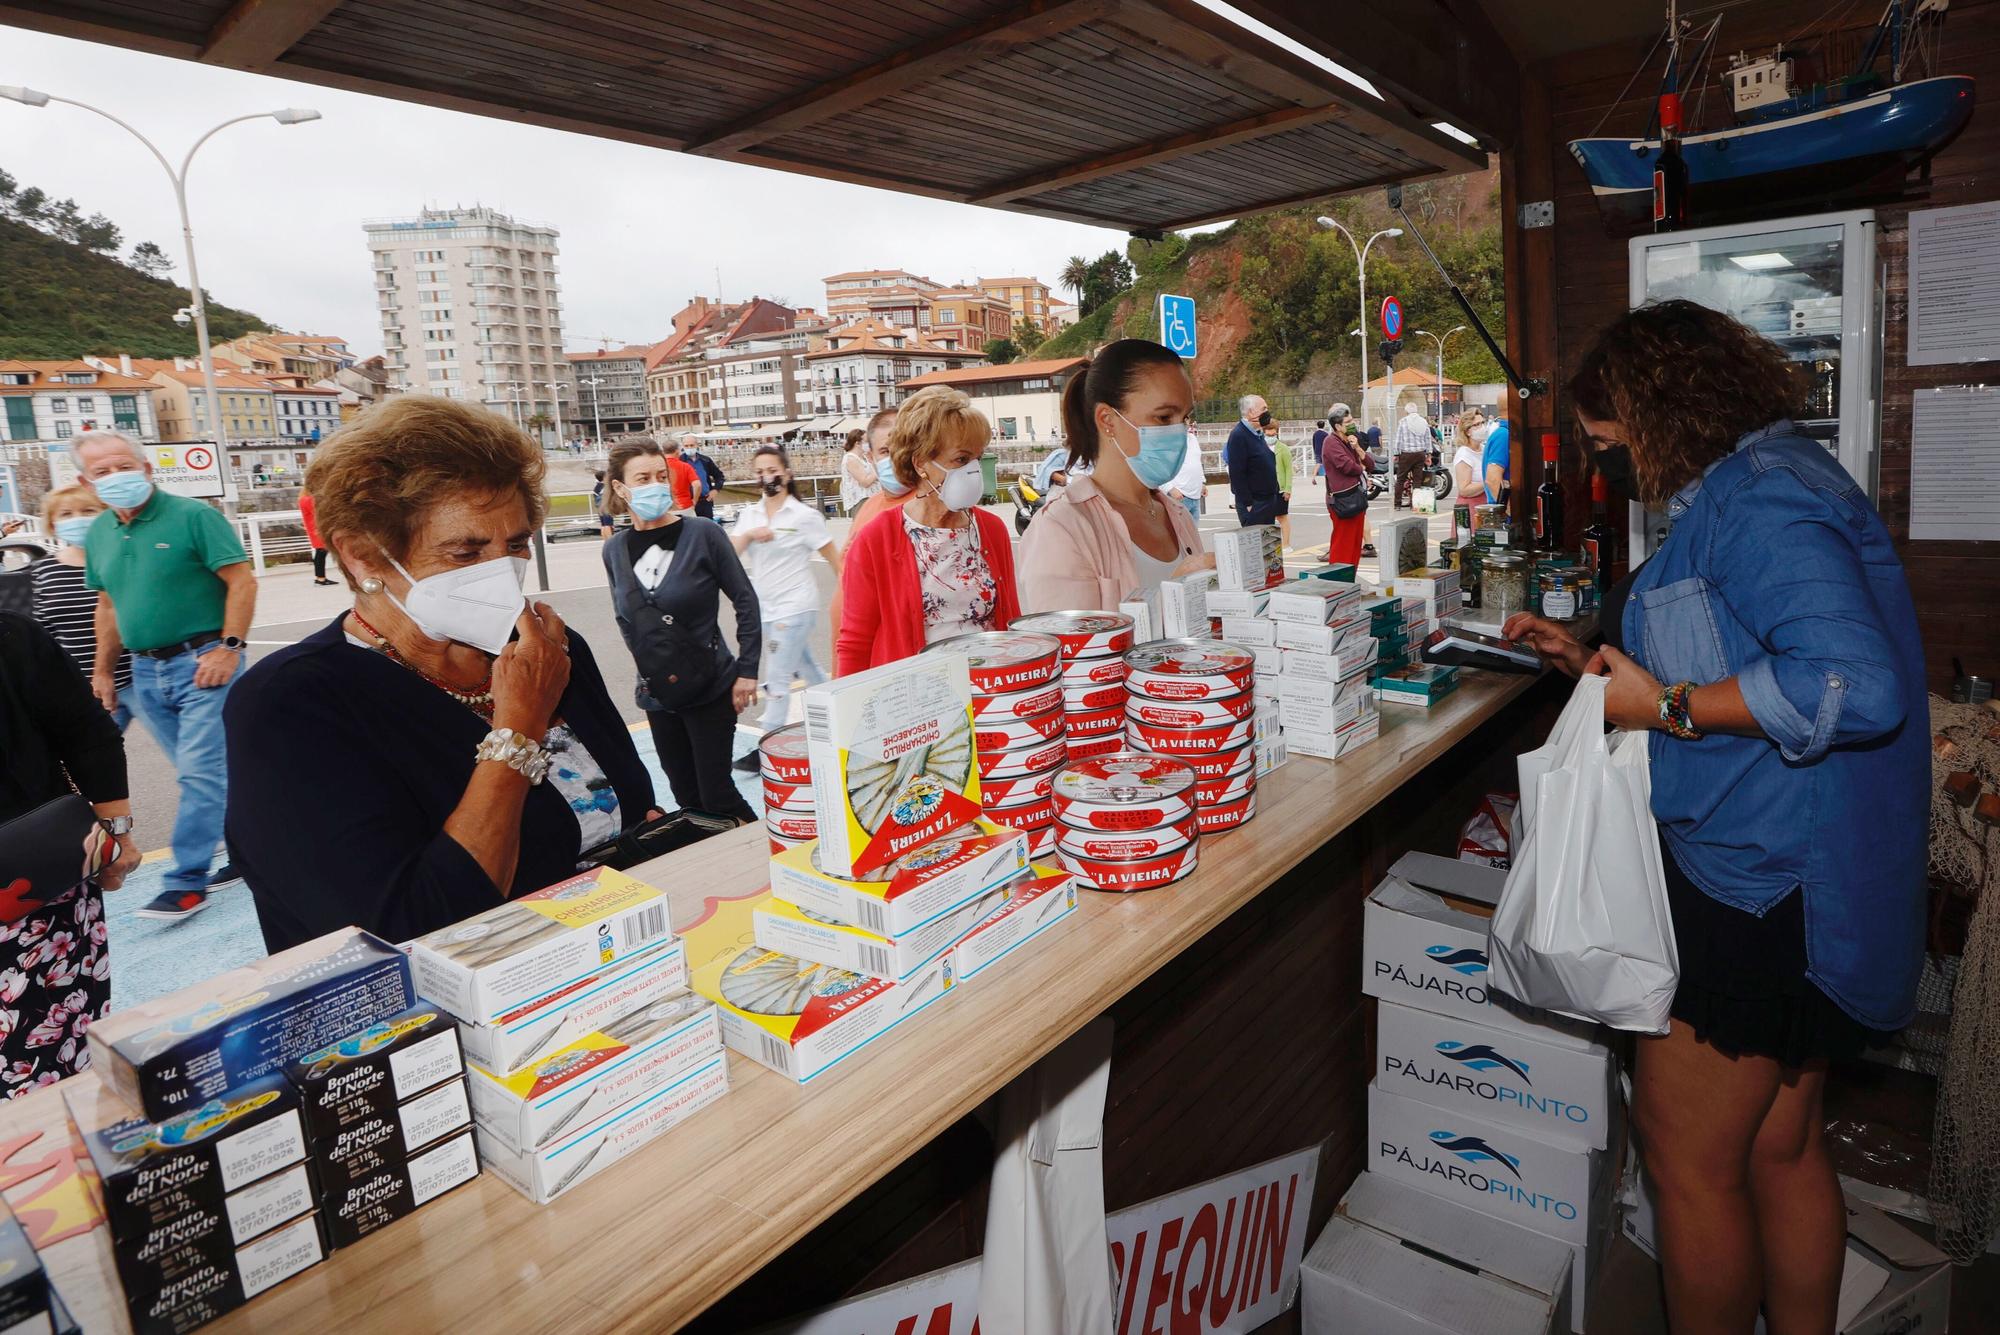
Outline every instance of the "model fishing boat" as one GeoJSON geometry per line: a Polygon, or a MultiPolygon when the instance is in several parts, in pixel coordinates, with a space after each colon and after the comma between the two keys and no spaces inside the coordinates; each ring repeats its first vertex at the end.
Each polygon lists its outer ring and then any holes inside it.
{"type": "MultiPolygon", "coordinates": [[[[1814,195],[1847,194],[1901,181],[1910,169],[1928,160],[1966,125],[1974,110],[1975,82],[1970,76],[1934,73],[1936,37],[1950,0],[1891,0],[1851,72],[1801,87],[1795,80],[1798,47],[1788,44],[1762,56],[1735,55],[1721,79],[1731,98],[1734,123],[1727,129],[1685,131],[1678,142],[1689,193],[1706,215],[1814,195]]],[[[1643,224],[1657,213],[1656,169],[1662,149],[1658,114],[1642,138],[1587,136],[1568,145],[1590,182],[1607,226],[1643,224]]],[[[1722,20],[1717,16],[1697,41],[1670,5],[1667,28],[1641,65],[1641,72],[1663,44],[1668,50],[1659,97],[1673,116],[1687,86],[1700,87],[1722,20]]]]}

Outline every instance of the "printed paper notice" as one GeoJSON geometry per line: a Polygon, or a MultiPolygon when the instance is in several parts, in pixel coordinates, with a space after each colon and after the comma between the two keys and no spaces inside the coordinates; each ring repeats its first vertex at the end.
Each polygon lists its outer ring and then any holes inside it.
{"type": "Polygon", "coordinates": [[[2000,452],[1993,443],[2000,438],[2000,390],[1977,386],[1918,390],[1914,395],[1912,422],[1910,538],[1916,540],[2000,540],[2000,452]]]}
{"type": "Polygon", "coordinates": [[[1907,362],[1911,366],[1960,363],[2000,359],[2000,201],[1910,213],[1909,218],[1909,317],[1907,362]]]}

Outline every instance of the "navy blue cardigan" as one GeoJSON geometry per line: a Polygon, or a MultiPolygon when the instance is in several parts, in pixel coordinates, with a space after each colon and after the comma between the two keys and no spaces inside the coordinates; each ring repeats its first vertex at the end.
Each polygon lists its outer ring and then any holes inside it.
{"type": "MultiPolygon", "coordinates": [[[[442,829],[471,779],[476,746],[489,729],[488,723],[385,655],[349,643],[340,620],[256,663],[232,687],[224,712],[229,780],[225,832],[232,862],[252,891],[268,950],[279,950],[345,926],[358,925],[391,941],[407,940],[573,874],[581,830],[564,797],[550,783],[531,787],[524,801],[519,860],[504,896],[472,856],[442,829]]],[[[637,824],[654,804],[653,784],[583,638],[570,629],[571,674],[558,712],[612,782],[625,826],[637,824]]]]}

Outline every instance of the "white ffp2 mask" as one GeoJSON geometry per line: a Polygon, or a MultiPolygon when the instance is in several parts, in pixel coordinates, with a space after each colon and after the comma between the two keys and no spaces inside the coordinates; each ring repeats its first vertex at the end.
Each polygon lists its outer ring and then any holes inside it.
{"type": "Polygon", "coordinates": [[[958,468],[945,471],[944,479],[937,488],[937,493],[942,504],[950,511],[967,511],[977,505],[985,491],[981,461],[973,460],[958,468]]]}
{"type": "Polygon", "coordinates": [[[508,642],[525,604],[522,588],[528,564],[526,557],[502,557],[416,579],[392,558],[391,565],[411,583],[404,599],[388,596],[428,638],[438,642],[456,641],[497,656],[508,642]]]}

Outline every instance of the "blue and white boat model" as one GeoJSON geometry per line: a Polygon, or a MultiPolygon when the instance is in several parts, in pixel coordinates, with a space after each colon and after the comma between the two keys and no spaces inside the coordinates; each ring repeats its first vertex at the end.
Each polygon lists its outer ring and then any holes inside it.
{"type": "MultiPolygon", "coordinates": [[[[1940,23],[1949,0],[1891,0],[1855,71],[1802,89],[1793,85],[1794,61],[1782,48],[1764,57],[1735,56],[1722,79],[1731,94],[1736,124],[1730,128],[1684,134],[1680,144],[1692,198],[1699,213],[1755,206],[1815,193],[1845,193],[1883,182],[1894,184],[1950,141],[1969,121],[1975,106],[1975,81],[1968,75],[1938,75],[1903,81],[1906,69],[1923,51],[1923,25],[1940,23]],[[1887,71],[1873,68],[1886,47],[1890,56],[1887,71]]],[[[1645,138],[1591,137],[1570,141],[1569,148],[1587,176],[1607,225],[1642,223],[1652,217],[1654,163],[1661,149],[1656,122],[1645,138]]],[[[1663,94],[1680,87],[1682,29],[1670,12],[1663,94]]],[[[1699,67],[1719,28],[1720,18],[1710,27],[1690,65],[1699,67]]]]}

